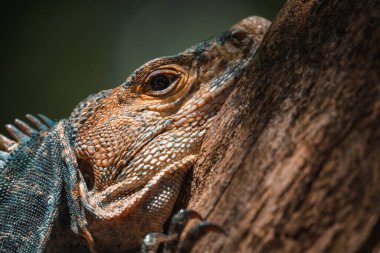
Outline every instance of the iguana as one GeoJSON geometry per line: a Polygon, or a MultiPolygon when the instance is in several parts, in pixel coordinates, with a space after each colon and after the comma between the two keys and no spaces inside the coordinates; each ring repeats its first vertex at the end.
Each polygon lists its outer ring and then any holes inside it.
{"type": "MultiPolygon", "coordinates": [[[[270,23],[261,17],[250,17],[243,20],[224,33],[173,56],[159,58],[148,62],[132,73],[123,84],[113,89],[102,91],[80,102],[69,118],[55,122],[42,115],[38,117],[26,115],[35,128],[20,120],[6,127],[15,140],[0,135],[0,232],[0,252],[117,252],[136,251],[146,234],[145,251],[153,251],[158,245],[148,246],[167,240],[162,232],[164,224],[171,214],[185,174],[195,162],[205,135],[216,114],[253,58],[260,41],[270,23]]],[[[178,252],[189,247],[171,246],[170,252],[178,252]]],[[[191,212],[184,211],[181,216],[198,216],[191,212]]],[[[179,239],[178,233],[173,238],[179,239]]]]}

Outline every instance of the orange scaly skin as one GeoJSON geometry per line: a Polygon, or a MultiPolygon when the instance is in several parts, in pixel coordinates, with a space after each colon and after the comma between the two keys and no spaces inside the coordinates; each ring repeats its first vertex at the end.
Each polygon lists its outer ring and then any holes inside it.
{"type": "Polygon", "coordinates": [[[162,230],[162,226],[169,216],[178,194],[185,173],[195,161],[207,129],[215,115],[240,77],[244,69],[253,56],[258,45],[255,39],[255,18],[248,18],[239,23],[223,34],[193,47],[175,56],[159,58],[146,63],[132,74],[124,84],[112,90],[105,91],[90,97],[79,105],[71,115],[70,120],[75,129],[76,151],[78,157],[91,165],[81,170],[86,179],[80,183],[80,196],[88,216],[88,228],[92,236],[95,248],[99,250],[120,251],[130,248],[138,247],[142,239],[147,233],[162,230]]]}
{"type": "MultiPolygon", "coordinates": [[[[49,252],[95,252],[136,252],[146,234],[163,231],[163,225],[169,217],[176,200],[185,174],[195,162],[205,135],[215,116],[250,62],[270,22],[260,17],[250,17],[243,20],[224,33],[174,56],[158,58],[145,64],[129,76],[125,83],[113,89],[100,92],[85,99],[74,110],[69,119],[49,124],[50,129],[39,123],[37,118],[30,116],[30,120],[40,128],[41,132],[28,133],[34,129],[17,122],[16,124],[21,131],[14,127],[9,130],[19,138],[14,142],[0,135],[0,149],[5,150],[0,153],[0,166],[11,172],[10,168],[11,160],[18,148],[28,150],[28,145],[33,144],[33,151],[39,154],[32,159],[33,167],[29,167],[32,172],[40,167],[39,162],[40,156],[47,160],[41,170],[40,176],[42,182],[44,171],[59,171],[50,177],[57,181],[59,188],[52,192],[53,199],[48,198],[36,208],[42,210],[52,222],[46,223],[43,219],[43,236],[37,237],[36,242],[26,243],[29,248],[37,244],[49,252]],[[54,149],[54,157],[49,157],[45,149],[38,148],[43,144],[48,149],[54,149]]],[[[16,199],[8,204],[17,207],[18,191],[7,190],[6,199],[16,199]]],[[[34,224],[29,224],[24,230],[11,229],[17,237],[21,232],[28,235],[34,224]]],[[[9,218],[9,222],[17,225],[17,219],[12,218],[9,211],[4,209],[3,217],[9,218]]],[[[16,249],[19,242],[10,240],[6,245],[7,249],[16,249]]],[[[21,215],[30,212],[27,205],[23,203],[18,205],[26,210],[21,215]]],[[[6,225],[0,233],[10,230],[6,225]]],[[[37,187],[45,185],[36,181],[37,187]]],[[[22,190],[27,190],[21,181],[22,190]]],[[[30,199],[33,194],[25,194],[30,199]]],[[[32,164],[24,154],[26,161],[32,164]]],[[[8,180],[8,173],[4,178],[8,180]]]]}

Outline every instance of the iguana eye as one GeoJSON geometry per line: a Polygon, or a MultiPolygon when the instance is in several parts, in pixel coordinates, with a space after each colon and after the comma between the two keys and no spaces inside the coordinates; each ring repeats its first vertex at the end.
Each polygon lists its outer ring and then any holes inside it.
{"type": "Polygon", "coordinates": [[[157,96],[161,95],[165,95],[167,94],[174,89],[179,79],[179,74],[176,72],[172,70],[158,70],[151,73],[146,80],[145,88],[145,92],[149,95],[157,96]]]}
{"type": "Polygon", "coordinates": [[[173,81],[171,76],[166,75],[162,74],[158,74],[152,78],[150,82],[150,87],[151,85],[152,90],[156,91],[160,91],[165,89],[169,87],[173,81]]]}

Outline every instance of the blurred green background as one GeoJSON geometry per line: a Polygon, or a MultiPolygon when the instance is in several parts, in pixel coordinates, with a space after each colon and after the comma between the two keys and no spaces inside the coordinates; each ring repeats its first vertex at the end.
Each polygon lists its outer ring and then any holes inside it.
{"type": "Polygon", "coordinates": [[[111,1],[22,1],[15,0],[11,1],[2,1],[0,13],[1,54],[0,61],[0,118],[1,132],[4,132],[3,124],[12,122],[15,117],[23,118],[26,113],[43,113],[55,119],[67,117],[78,102],[93,93],[120,85],[132,71],[148,60],[162,56],[175,54],[199,42],[227,29],[242,18],[252,15],[259,15],[272,20],[283,4],[282,0],[229,0],[209,1],[203,0],[111,1]]]}

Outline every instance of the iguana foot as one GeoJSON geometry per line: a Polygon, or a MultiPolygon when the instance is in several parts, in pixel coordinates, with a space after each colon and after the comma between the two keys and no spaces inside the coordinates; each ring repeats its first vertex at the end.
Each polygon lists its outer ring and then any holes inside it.
{"type": "Polygon", "coordinates": [[[141,250],[142,253],[154,253],[158,252],[159,246],[162,245],[163,247],[163,253],[190,253],[195,243],[209,232],[214,232],[221,233],[225,234],[224,230],[218,225],[205,221],[204,221],[200,214],[192,210],[188,209],[182,209],[176,214],[172,217],[169,225],[168,234],[160,233],[151,233],[147,235],[144,239],[142,243],[141,250]],[[187,223],[193,219],[197,219],[201,220],[198,224],[191,228],[181,240],[182,233],[187,223]]]}

